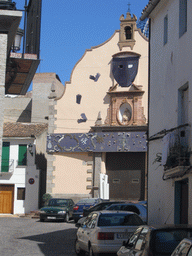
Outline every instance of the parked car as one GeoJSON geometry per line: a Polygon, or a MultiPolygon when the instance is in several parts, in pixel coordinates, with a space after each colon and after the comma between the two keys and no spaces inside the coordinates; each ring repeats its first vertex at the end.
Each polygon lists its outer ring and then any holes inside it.
{"type": "Polygon", "coordinates": [[[131,211],[137,213],[142,219],[146,224],[147,220],[147,210],[146,206],[142,205],[143,204],[133,203],[126,203],[122,204],[113,204],[105,209],[108,210],[116,210],[131,211]]]}
{"type": "Polygon", "coordinates": [[[82,199],[75,204],[73,208],[73,212],[72,216],[76,224],[78,220],[83,217],[83,210],[85,209],[89,209],[90,207],[95,205],[101,202],[103,200],[99,198],[85,198],[87,199],[82,199]]]}
{"type": "Polygon", "coordinates": [[[89,214],[86,218],[85,222],[78,228],[76,237],[75,246],[75,251],[77,255],[81,255],[82,253],[87,252],[91,255],[95,255],[95,256],[99,253],[116,253],[124,241],[135,231],[138,226],[143,224],[142,220],[137,214],[132,212],[118,211],[108,211],[104,210],[102,211],[95,211],[89,214]]]}
{"type": "Polygon", "coordinates": [[[72,199],[54,198],[53,198],[49,200],[48,205],[40,209],[40,221],[42,222],[46,220],[62,220],[68,222],[70,218],[72,218],[73,209],[74,203],[72,199]]]}
{"type": "Polygon", "coordinates": [[[147,207],[147,201],[139,201],[138,204],[141,204],[147,207]]]}
{"type": "Polygon", "coordinates": [[[89,213],[93,212],[94,211],[99,211],[104,210],[108,207],[113,204],[125,203],[125,201],[111,201],[107,200],[109,201],[105,201],[98,204],[94,206],[87,209],[83,209],[83,217],[85,217],[89,215],[89,213]]]}
{"type": "Polygon", "coordinates": [[[175,249],[171,255],[172,256],[192,256],[192,238],[186,238],[184,239],[183,239],[175,249]]]}
{"type": "Polygon", "coordinates": [[[166,255],[167,256],[171,255],[176,247],[181,241],[183,239],[192,236],[192,226],[182,225],[172,225],[156,226],[151,226],[143,225],[145,226],[140,226],[130,238],[127,242],[124,242],[122,246],[117,253],[118,256],[125,256],[138,255],[142,256],[146,255],[155,256],[162,256],[166,255]]]}

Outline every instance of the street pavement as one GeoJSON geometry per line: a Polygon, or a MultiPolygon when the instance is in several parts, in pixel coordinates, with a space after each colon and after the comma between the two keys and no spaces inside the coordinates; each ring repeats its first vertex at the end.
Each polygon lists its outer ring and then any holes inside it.
{"type": "Polygon", "coordinates": [[[11,217],[6,216],[6,217],[0,216],[0,256],[34,256],[38,255],[53,256],[75,256],[74,245],[76,233],[77,228],[72,220],[70,223],[52,221],[40,222],[39,223],[39,219],[24,218],[20,218],[15,216],[11,217]]]}

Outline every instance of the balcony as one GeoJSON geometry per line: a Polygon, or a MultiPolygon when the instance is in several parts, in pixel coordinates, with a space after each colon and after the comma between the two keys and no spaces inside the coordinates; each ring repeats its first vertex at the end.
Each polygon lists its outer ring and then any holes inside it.
{"type": "Polygon", "coordinates": [[[166,170],[174,168],[178,166],[190,166],[190,151],[188,147],[186,146],[179,145],[175,145],[175,146],[170,148],[169,155],[168,154],[166,165],[164,165],[164,169],[166,172],[166,170]]]}
{"type": "Polygon", "coordinates": [[[166,163],[164,166],[164,177],[165,179],[169,178],[180,177],[184,175],[190,168],[191,164],[190,163],[190,157],[191,151],[188,145],[188,138],[187,133],[188,133],[187,129],[183,129],[185,130],[180,130],[175,133],[174,138],[174,144],[173,141],[169,143],[168,154],[166,163]]]}
{"type": "Polygon", "coordinates": [[[1,170],[0,174],[2,175],[3,174],[7,175],[5,174],[13,174],[14,170],[14,161],[13,159],[11,160],[2,160],[1,163],[1,170]]]}
{"type": "Polygon", "coordinates": [[[40,36],[41,14],[41,0],[33,0],[25,1],[28,5],[25,4],[23,13],[17,10],[15,2],[12,3],[12,0],[4,1],[0,1],[0,33],[7,34],[7,58],[6,67],[5,90],[5,94],[21,95],[25,95],[31,83],[40,62],[40,36]],[[24,29],[18,28],[22,17],[23,15],[24,21],[24,29]],[[21,47],[21,37],[23,37],[22,50],[21,47]],[[17,51],[22,51],[21,53],[17,51]]]}
{"type": "Polygon", "coordinates": [[[33,78],[38,66],[40,62],[41,61],[37,58],[37,54],[27,54],[17,53],[11,52],[7,62],[6,78],[5,85],[6,94],[9,94],[24,95],[27,91],[33,78]]]}

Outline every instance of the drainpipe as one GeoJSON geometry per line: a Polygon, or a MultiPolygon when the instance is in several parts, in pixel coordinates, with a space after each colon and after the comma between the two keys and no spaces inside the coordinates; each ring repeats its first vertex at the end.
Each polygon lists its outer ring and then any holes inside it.
{"type": "MultiPolygon", "coordinates": [[[[149,17],[149,40],[148,57],[148,126],[147,139],[148,143],[147,148],[147,202],[149,197],[148,190],[148,177],[149,177],[148,173],[149,167],[149,142],[150,144],[149,137],[149,128],[150,120],[149,116],[150,108],[150,68],[151,64],[150,66],[151,56],[150,49],[151,45],[150,40],[151,42],[151,20],[149,17]]],[[[147,224],[148,222],[148,206],[147,208],[147,224]]]]}

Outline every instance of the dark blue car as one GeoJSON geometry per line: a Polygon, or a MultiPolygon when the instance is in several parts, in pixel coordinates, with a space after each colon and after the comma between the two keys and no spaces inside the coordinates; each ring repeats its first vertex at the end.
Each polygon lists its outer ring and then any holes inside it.
{"type": "Polygon", "coordinates": [[[101,202],[103,200],[99,198],[88,198],[86,199],[82,199],[74,205],[73,210],[72,218],[73,218],[76,224],[78,220],[83,217],[83,209],[88,209],[93,206],[101,202]]]}

